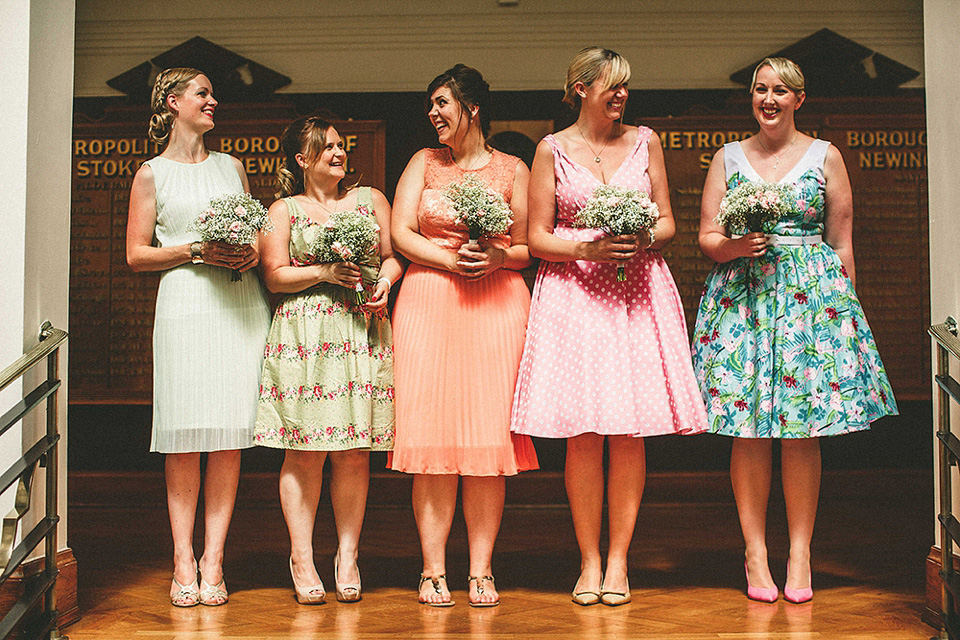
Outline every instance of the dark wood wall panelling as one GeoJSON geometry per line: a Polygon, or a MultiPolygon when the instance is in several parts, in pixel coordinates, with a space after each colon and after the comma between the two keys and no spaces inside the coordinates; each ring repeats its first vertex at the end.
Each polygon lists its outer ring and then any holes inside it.
{"type": "MultiPolygon", "coordinates": [[[[924,330],[928,322],[926,221],[925,148],[916,141],[924,130],[922,91],[905,91],[889,97],[808,99],[798,117],[799,127],[834,142],[843,152],[854,184],[857,209],[856,242],[860,293],[905,416],[884,420],[870,433],[823,444],[827,468],[898,467],[925,468],[929,459],[929,356],[924,330]]],[[[91,161],[104,157],[75,154],[71,290],[70,470],[159,469],[162,460],[146,454],[149,441],[149,343],[156,276],[125,272],[122,241],[129,182],[139,163],[154,153],[146,146],[146,110],[117,99],[76,99],[75,152],[77,140],[140,140],[127,150],[128,165],[99,166],[96,176],[91,161]],[[103,384],[96,379],[111,367],[126,373],[103,384]],[[98,241],[108,253],[99,269],[89,262],[103,251],[91,249],[98,241]],[[129,348],[109,347],[110,326],[129,348]],[[113,317],[109,312],[111,300],[128,312],[113,317]]],[[[680,232],[665,254],[681,290],[690,324],[708,264],[695,247],[704,164],[720,144],[757,127],[749,115],[749,101],[745,91],[634,91],[631,95],[625,120],[647,123],[662,135],[671,183],[672,201],[680,232]]],[[[251,138],[278,137],[284,125],[298,115],[324,110],[346,120],[383,122],[383,173],[364,171],[364,182],[382,187],[390,199],[407,160],[418,148],[436,145],[435,133],[425,117],[422,93],[359,93],[343,94],[278,95],[272,104],[221,105],[208,146],[249,158],[253,191],[268,204],[272,187],[270,154],[262,147],[251,149],[251,138]],[[247,138],[243,154],[219,140],[247,138]]],[[[726,464],[728,442],[718,437],[650,439],[648,449],[651,469],[723,469],[726,464]]],[[[572,113],[559,102],[560,91],[494,92],[493,120],[549,121],[557,129],[572,122],[572,113]]],[[[245,457],[245,469],[274,470],[280,462],[276,452],[250,451],[245,457]]],[[[562,469],[562,443],[545,441],[537,442],[545,468],[562,469]]]]}

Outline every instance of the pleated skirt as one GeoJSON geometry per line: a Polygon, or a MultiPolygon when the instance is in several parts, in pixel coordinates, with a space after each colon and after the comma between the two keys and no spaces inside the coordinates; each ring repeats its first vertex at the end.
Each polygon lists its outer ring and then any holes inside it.
{"type": "Polygon", "coordinates": [[[187,264],[168,270],[161,276],[157,299],[153,339],[153,422],[151,451],[166,453],[206,452],[252,447],[263,353],[270,322],[270,311],[265,291],[255,270],[246,271],[241,281],[232,282],[229,268],[187,264]]]}
{"type": "Polygon", "coordinates": [[[393,318],[395,363],[396,427],[394,449],[388,460],[388,468],[408,473],[477,476],[511,475],[539,467],[530,437],[510,433],[510,414],[531,298],[519,272],[501,269],[478,281],[467,281],[461,276],[414,264],[409,267],[398,295],[393,318]]]}

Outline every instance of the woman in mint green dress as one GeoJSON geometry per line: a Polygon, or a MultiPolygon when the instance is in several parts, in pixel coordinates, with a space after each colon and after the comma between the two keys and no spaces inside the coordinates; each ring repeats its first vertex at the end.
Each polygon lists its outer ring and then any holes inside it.
{"type": "Polygon", "coordinates": [[[852,239],[853,215],[852,191],[840,152],[826,141],[811,138],[795,129],[794,114],[805,100],[803,75],[794,63],[783,58],[771,58],[758,65],[751,87],[753,113],[760,126],[758,134],[744,141],[728,144],[715,155],[704,186],[699,242],[704,253],[718,263],[708,277],[700,305],[693,341],[694,366],[706,405],[710,432],[732,436],[731,477],[745,542],[748,598],[776,602],[779,593],[768,568],[765,534],[766,511],[772,473],[772,438],[781,439],[782,478],[790,536],[790,550],[784,598],[794,603],[811,600],[810,549],[818,499],[821,468],[819,438],[863,430],[880,417],[897,413],[896,403],[871,332],[854,289],[855,275],[852,239]],[[714,220],[725,192],[746,181],[766,181],[795,184],[797,201],[794,212],[778,221],[769,234],[722,228],[714,220]]]}
{"type": "Polygon", "coordinates": [[[314,563],[312,539],[325,459],[330,456],[332,468],[331,494],[340,546],[332,561],[338,601],[359,601],[361,587],[357,556],[369,480],[369,450],[392,450],[394,433],[392,332],[386,306],[390,288],[403,271],[393,254],[390,241],[390,207],[384,195],[373,188],[344,185],[346,152],[339,134],[329,123],[314,115],[294,121],[283,133],[279,199],[269,209],[275,230],[261,238],[261,262],[265,283],[271,292],[288,294],[276,310],[266,345],[254,438],[257,445],[286,449],[280,476],[281,505],[291,538],[290,570],[298,603],[312,604],[324,603],[325,591],[314,563]],[[355,263],[318,263],[310,252],[313,241],[333,212],[355,210],[374,217],[380,228],[380,245],[355,263]],[[369,301],[358,306],[354,286],[361,280],[369,301]]]}

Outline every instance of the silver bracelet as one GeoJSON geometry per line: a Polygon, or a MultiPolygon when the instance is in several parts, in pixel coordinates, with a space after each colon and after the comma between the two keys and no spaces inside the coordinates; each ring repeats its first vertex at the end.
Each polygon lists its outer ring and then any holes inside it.
{"type": "Polygon", "coordinates": [[[648,229],[649,238],[649,242],[645,249],[651,248],[656,241],[655,232],[653,226],[648,229]]]}
{"type": "Polygon", "coordinates": [[[388,293],[391,289],[393,284],[389,277],[382,277],[378,278],[377,283],[384,281],[387,283],[387,287],[388,293]]]}

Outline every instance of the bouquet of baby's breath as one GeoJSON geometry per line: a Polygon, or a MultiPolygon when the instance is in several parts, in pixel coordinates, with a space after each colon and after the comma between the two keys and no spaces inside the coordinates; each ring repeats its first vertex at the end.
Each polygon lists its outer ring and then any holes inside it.
{"type": "Polygon", "coordinates": [[[476,243],[479,237],[506,234],[513,222],[512,213],[502,194],[492,189],[481,179],[472,174],[467,174],[463,179],[447,186],[443,191],[443,195],[449,202],[456,213],[455,218],[456,222],[467,227],[471,243],[476,243]]]}
{"type": "Polygon", "coordinates": [[[736,233],[759,232],[768,232],[776,222],[794,209],[797,198],[795,189],[793,185],[761,181],[747,181],[726,192],[722,200],[715,220],[718,225],[726,227],[736,233]]]}
{"type": "MultiPolygon", "coordinates": [[[[376,248],[380,237],[380,228],[365,205],[358,205],[354,210],[333,212],[314,241],[311,252],[320,263],[345,262],[360,263],[376,248]]],[[[357,305],[362,305],[366,302],[364,293],[362,278],[355,287],[357,305]]]]}
{"type": "MultiPolygon", "coordinates": [[[[199,234],[201,242],[217,241],[235,245],[252,244],[260,231],[267,233],[273,230],[273,225],[269,219],[267,209],[248,193],[240,192],[223,195],[213,198],[208,205],[188,227],[188,231],[194,231],[199,234]]],[[[234,268],[231,280],[236,281],[243,279],[241,273],[234,268]]]]}
{"type": "MultiPolygon", "coordinates": [[[[659,218],[659,207],[645,192],[612,185],[601,185],[596,188],[593,194],[575,216],[575,222],[579,227],[601,229],[612,235],[622,235],[637,234],[652,229],[659,218]]],[[[626,281],[624,266],[618,263],[617,281],[626,281]]]]}

